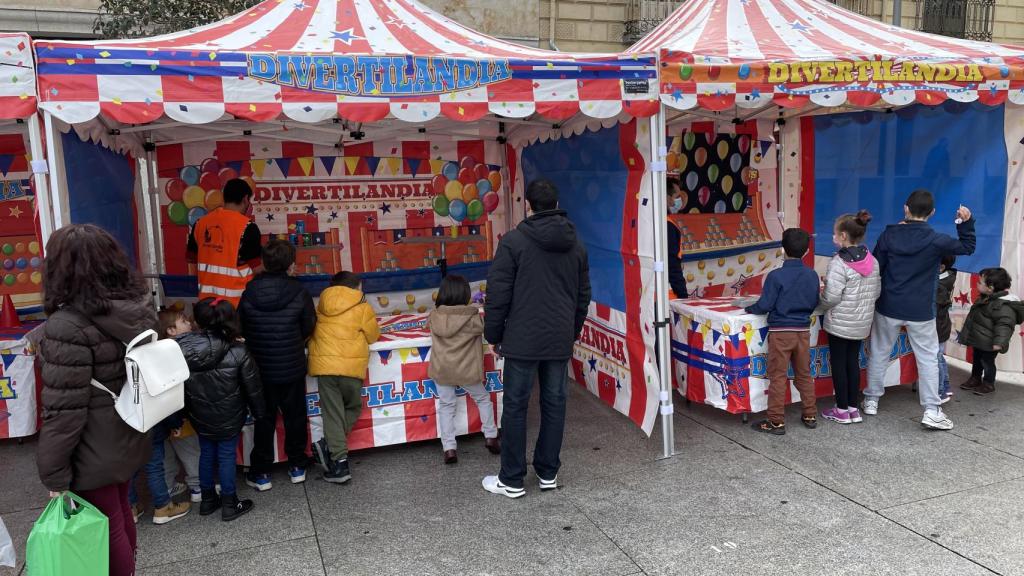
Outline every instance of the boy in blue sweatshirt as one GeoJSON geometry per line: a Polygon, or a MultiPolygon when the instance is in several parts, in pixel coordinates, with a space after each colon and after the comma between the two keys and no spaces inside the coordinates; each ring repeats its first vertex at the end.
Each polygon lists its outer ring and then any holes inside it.
{"type": "Polygon", "coordinates": [[[810,238],[806,231],[796,228],[785,229],[782,238],[782,244],[786,257],[782,267],[768,274],[763,285],[762,294],[758,302],[744,309],[749,314],[768,315],[768,368],[769,384],[767,419],[753,424],[754,430],[775,435],[785,435],[785,402],[788,385],[788,369],[792,360],[794,382],[802,402],[802,421],[807,428],[815,428],[817,411],[814,384],[810,371],[810,324],[812,315],[819,302],[819,276],[801,261],[807,252],[810,238]]]}
{"type": "Polygon", "coordinates": [[[879,264],[881,277],[881,294],[877,302],[870,341],[868,380],[863,406],[865,415],[877,415],[879,399],[884,393],[884,376],[891,361],[890,355],[901,328],[905,328],[917,362],[919,399],[925,411],[921,424],[929,429],[950,430],[954,424],[940,409],[938,356],[939,348],[936,327],[936,296],[938,277],[935,273],[945,255],[972,255],[976,247],[975,222],[969,209],[961,205],[956,214],[958,239],[936,232],[926,222],[935,213],[933,196],[928,190],[915,190],[908,198],[904,207],[905,219],[898,224],[888,226],[879,238],[873,253],[879,264]]]}

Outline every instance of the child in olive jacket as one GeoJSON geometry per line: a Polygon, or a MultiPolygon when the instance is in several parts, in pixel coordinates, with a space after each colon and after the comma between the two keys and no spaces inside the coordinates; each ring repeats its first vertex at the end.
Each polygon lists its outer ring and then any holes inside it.
{"type": "Polygon", "coordinates": [[[990,268],[981,271],[978,288],[981,295],[972,307],[959,336],[959,343],[973,348],[973,363],[971,377],[960,388],[973,389],[975,394],[984,395],[993,392],[996,373],[995,359],[998,354],[1006,352],[1016,324],[1024,322],[1024,303],[1008,292],[1012,282],[1008,273],[1004,268],[990,268]]]}

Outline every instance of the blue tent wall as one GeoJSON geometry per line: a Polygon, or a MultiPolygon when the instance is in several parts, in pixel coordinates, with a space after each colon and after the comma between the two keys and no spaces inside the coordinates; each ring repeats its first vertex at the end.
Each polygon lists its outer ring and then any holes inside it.
{"type": "Polygon", "coordinates": [[[871,248],[886,224],[895,224],[903,218],[903,204],[911,191],[922,188],[932,191],[936,198],[936,214],[930,223],[938,231],[955,236],[955,212],[960,203],[970,207],[977,218],[978,248],[974,256],[958,258],[957,268],[974,273],[985,267],[999,266],[1007,185],[1007,152],[1004,137],[1004,108],[951,102],[939,107],[915,106],[887,114],[863,112],[815,117],[815,213],[816,251],[818,255],[831,256],[835,249],[831,241],[833,221],[838,215],[864,208],[872,212],[874,219],[868,230],[867,244],[871,248]]]}
{"type": "Polygon", "coordinates": [[[73,131],[62,135],[71,223],[90,223],[100,226],[112,234],[126,251],[133,264],[137,264],[137,241],[136,210],[133,198],[135,180],[130,158],[93,143],[83,141],[73,131]]]}

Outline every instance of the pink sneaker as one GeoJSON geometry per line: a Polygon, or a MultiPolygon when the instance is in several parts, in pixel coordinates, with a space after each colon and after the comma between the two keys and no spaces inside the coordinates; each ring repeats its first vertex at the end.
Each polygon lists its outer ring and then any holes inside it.
{"type": "Polygon", "coordinates": [[[859,410],[854,407],[850,407],[848,411],[849,416],[852,423],[863,423],[863,418],[859,410]]]}
{"type": "Polygon", "coordinates": [[[851,420],[850,413],[846,410],[840,409],[836,407],[828,408],[822,411],[822,417],[840,424],[850,424],[851,420]]]}

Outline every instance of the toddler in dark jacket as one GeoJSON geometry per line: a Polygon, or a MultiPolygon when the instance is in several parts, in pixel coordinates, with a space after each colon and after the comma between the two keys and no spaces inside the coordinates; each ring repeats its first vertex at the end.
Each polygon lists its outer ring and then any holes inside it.
{"type": "Polygon", "coordinates": [[[200,485],[202,492],[200,515],[209,515],[221,507],[223,521],[230,521],[250,511],[254,505],[251,500],[238,500],[235,487],[236,453],[240,434],[250,409],[255,420],[264,417],[265,407],[258,370],[243,343],[239,341],[234,307],[227,300],[218,297],[201,300],[194,307],[195,322],[200,328],[177,339],[188,364],[190,376],[186,383],[185,397],[188,416],[199,437],[200,445],[200,485]],[[221,492],[219,498],[215,490],[215,470],[219,477],[221,492]]]}
{"type": "Polygon", "coordinates": [[[957,276],[957,271],[953,266],[955,262],[955,256],[950,254],[943,257],[940,263],[936,296],[936,328],[939,345],[938,361],[939,373],[939,394],[941,403],[946,403],[952,398],[950,387],[948,366],[945,359],[945,345],[951,335],[952,323],[949,315],[952,305],[952,292],[954,288],[957,276]]]}
{"type": "Polygon", "coordinates": [[[972,307],[959,336],[959,343],[972,348],[973,356],[973,365],[970,379],[960,386],[964,389],[972,389],[976,395],[985,395],[993,392],[996,373],[995,360],[998,354],[1006,352],[1016,324],[1024,322],[1024,303],[1007,292],[1011,286],[1011,278],[1004,268],[989,268],[981,271],[978,289],[981,295],[972,307]]]}

